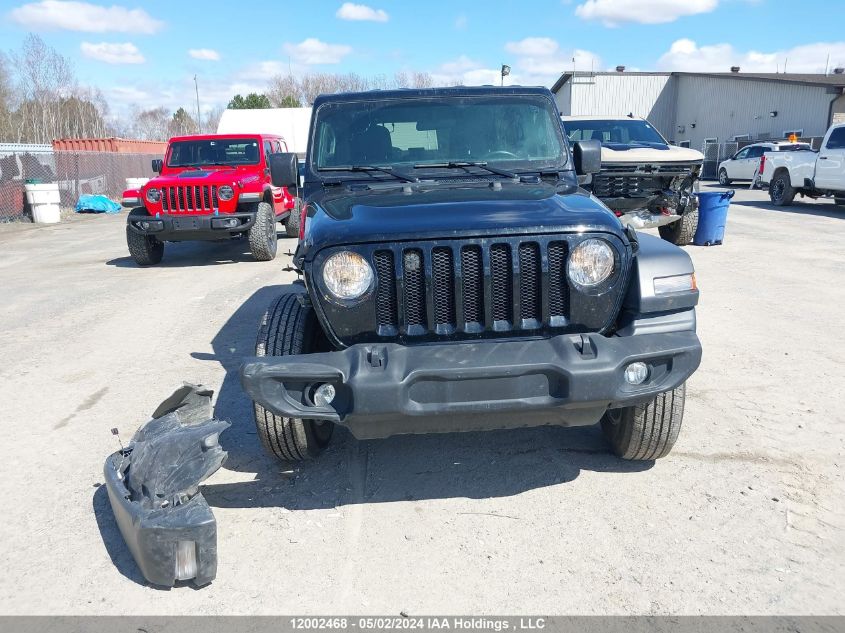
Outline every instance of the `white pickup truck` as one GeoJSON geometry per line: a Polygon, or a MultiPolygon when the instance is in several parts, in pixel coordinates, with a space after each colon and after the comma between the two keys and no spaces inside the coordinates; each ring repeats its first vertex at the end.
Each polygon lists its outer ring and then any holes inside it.
{"type": "Polygon", "coordinates": [[[771,201],[775,206],[783,206],[791,204],[796,194],[812,198],[825,197],[833,197],[837,205],[845,205],[845,122],[833,125],[827,132],[818,152],[794,151],[766,152],[761,160],[761,184],[768,187],[771,201]]]}

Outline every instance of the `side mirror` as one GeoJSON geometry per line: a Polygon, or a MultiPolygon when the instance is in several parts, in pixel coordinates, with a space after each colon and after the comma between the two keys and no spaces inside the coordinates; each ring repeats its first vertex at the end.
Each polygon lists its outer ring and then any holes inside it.
{"type": "Polygon", "coordinates": [[[291,188],[298,186],[298,156],[294,153],[274,153],[269,156],[269,164],[271,175],[271,179],[274,186],[291,188]]]}
{"type": "Polygon", "coordinates": [[[162,159],[153,159],[151,162],[152,170],[153,172],[158,173],[160,174],[162,170],[163,164],[163,163],[162,159]]]}
{"type": "Polygon", "coordinates": [[[574,142],[573,153],[576,175],[584,175],[598,173],[601,169],[601,143],[597,140],[586,140],[574,142]]]}

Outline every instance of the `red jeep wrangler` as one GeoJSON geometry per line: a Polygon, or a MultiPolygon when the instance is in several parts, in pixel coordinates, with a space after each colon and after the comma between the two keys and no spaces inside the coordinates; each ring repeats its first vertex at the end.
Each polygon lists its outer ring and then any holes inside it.
{"type": "Polygon", "coordinates": [[[139,189],[124,191],[122,205],[131,208],[127,221],[126,235],[129,252],[136,263],[142,266],[153,265],[161,262],[165,241],[215,240],[247,237],[253,257],[260,262],[274,259],[277,248],[277,222],[284,222],[287,236],[298,236],[301,203],[288,188],[272,186],[269,164],[269,155],[287,151],[286,143],[280,136],[240,134],[236,135],[203,135],[175,137],[170,140],[164,161],[157,159],[152,161],[152,169],[159,174],[139,189]]]}

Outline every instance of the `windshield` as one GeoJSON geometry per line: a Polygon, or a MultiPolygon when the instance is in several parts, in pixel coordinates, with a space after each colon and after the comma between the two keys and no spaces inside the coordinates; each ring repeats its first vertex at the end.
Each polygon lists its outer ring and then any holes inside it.
{"type": "Polygon", "coordinates": [[[568,137],[571,142],[585,140],[598,140],[604,145],[618,144],[623,145],[667,145],[666,141],[648,121],[633,119],[624,120],[574,120],[564,121],[564,126],[568,137]]]}
{"type": "Polygon", "coordinates": [[[359,165],[396,165],[407,171],[458,162],[482,162],[508,164],[523,170],[562,167],[567,159],[556,111],[551,101],[540,96],[498,95],[494,97],[447,97],[328,103],[318,108],[311,160],[317,171],[359,165]]]}
{"type": "Polygon", "coordinates": [[[198,140],[172,142],[167,166],[172,167],[180,167],[224,165],[234,166],[241,165],[253,165],[258,164],[260,156],[258,139],[210,139],[198,140]]]}

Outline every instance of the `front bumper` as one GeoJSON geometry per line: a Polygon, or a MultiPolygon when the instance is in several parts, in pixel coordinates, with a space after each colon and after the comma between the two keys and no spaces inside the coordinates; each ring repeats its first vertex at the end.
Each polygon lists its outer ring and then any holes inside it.
{"type": "Polygon", "coordinates": [[[606,410],[645,401],[684,382],[700,364],[701,346],[694,330],[607,338],[598,334],[567,335],[527,341],[492,341],[412,346],[393,344],[359,344],[337,352],[249,359],[240,369],[243,387],[255,402],[281,416],[309,419],[328,420],[348,427],[360,439],[378,438],[398,434],[496,429],[549,424],[574,426],[597,423],[606,410]],[[624,382],[624,367],[638,360],[650,365],[650,377],[643,385],[633,386],[624,382]],[[311,398],[315,386],[331,382],[337,393],[329,406],[315,406],[311,398]]]}
{"type": "Polygon", "coordinates": [[[160,213],[154,216],[129,216],[127,223],[128,228],[140,234],[154,236],[161,241],[203,240],[213,240],[224,239],[233,235],[248,231],[255,222],[256,212],[238,212],[212,215],[180,215],[160,213]],[[236,221],[236,226],[227,226],[236,221]]]}
{"type": "Polygon", "coordinates": [[[211,418],[211,392],[195,385],[185,385],[159,406],[152,419],[138,430],[128,447],[109,456],[104,465],[105,484],[116,523],[133,557],[146,580],[155,585],[172,586],[179,581],[190,581],[200,587],[214,580],[217,566],[216,522],[212,512],[199,489],[199,484],[220,467],[227,456],[218,443],[219,434],[230,424],[211,418]]]}

